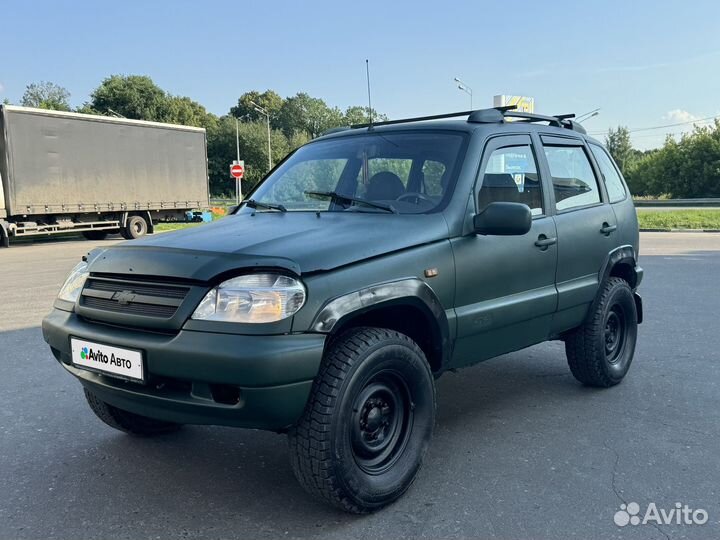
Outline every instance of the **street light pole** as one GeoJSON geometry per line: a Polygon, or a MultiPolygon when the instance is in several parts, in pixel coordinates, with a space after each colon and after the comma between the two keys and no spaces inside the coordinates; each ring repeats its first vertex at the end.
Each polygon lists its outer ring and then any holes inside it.
{"type": "MultiPolygon", "coordinates": [[[[239,164],[240,160],[240,155],[239,132],[239,120],[236,116],[236,141],[237,161],[239,164]]],[[[241,179],[236,179],[236,202],[239,206],[240,201],[242,198],[242,194],[241,179]]]]}
{"type": "Polygon", "coordinates": [[[269,172],[272,168],[271,138],[270,119],[269,114],[267,110],[261,107],[251,100],[250,103],[254,108],[258,112],[266,116],[267,127],[268,145],[268,170],[269,172]]]}
{"type": "Polygon", "coordinates": [[[457,77],[456,78],[455,76],[454,81],[458,83],[458,89],[468,94],[470,99],[470,110],[474,109],[473,108],[473,93],[472,88],[462,81],[457,77]]]}

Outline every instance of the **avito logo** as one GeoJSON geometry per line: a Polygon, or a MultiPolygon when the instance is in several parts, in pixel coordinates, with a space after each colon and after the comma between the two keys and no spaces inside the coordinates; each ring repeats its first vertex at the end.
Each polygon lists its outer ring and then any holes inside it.
{"type": "Polygon", "coordinates": [[[659,507],[653,501],[649,504],[644,513],[641,513],[641,509],[639,504],[635,502],[620,505],[620,510],[615,513],[614,518],[614,523],[620,527],[628,525],[654,524],[659,525],[704,525],[708,520],[708,514],[706,510],[700,509],[692,509],[686,504],[676,502],[673,508],[667,510],[659,507]]]}

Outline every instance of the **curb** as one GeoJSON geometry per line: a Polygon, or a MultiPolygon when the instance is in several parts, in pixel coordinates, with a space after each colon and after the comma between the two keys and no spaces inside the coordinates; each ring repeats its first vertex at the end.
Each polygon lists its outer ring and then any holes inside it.
{"type": "Polygon", "coordinates": [[[720,233],[720,229],[695,229],[673,228],[640,228],[639,231],[642,232],[666,232],[681,233],[685,232],[692,233],[696,233],[700,232],[705,233],[720,233]]]}

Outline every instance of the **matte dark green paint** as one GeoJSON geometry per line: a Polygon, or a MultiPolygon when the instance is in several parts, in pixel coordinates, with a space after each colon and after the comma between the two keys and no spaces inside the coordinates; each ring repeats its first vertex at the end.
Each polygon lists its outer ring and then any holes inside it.
{"type": "MultiPolygon", "coordinates": [[[[124,313],[109,313],[59,301],[43,322],[43,336],[64,368],[109,404],[144,415],[182,423],[216,424],[277,430],[291,426],[300,416],[321,363],[327,338],[359,314],[366,318],[391,306],[425,313],[427,326],[416,330],[421,337],[432,336],[432,345],[442,351],[437,374],[553,338],[583,322],[602,282],[621,265],[638,286],[643,272],[637,266],[638,240],[637,221],[630,197],[611,205],[592,154],[586,151],[600,186],[602,203],[565,212],[556,212],[548,164],[542,150],[541,134],[549,143],[587,146],[588,136],[567,129],[520,122],[480,124],[457,119],[375,127],[371,133],[460,132],[467,136],[462,162],[450,199],[440,211],[423,214],[397,214],[381,212],[291,212],[239,210],[236,214],[206,226],[150,237],[90,253],[90,272],[130,280],[155,280],[182,283],[191,290],[175,315],[166,321],[124,313]],[[532,145],[542,186],[545,213],[533,217],[529,233],[513,236],[477,235],[473,224],[484,167],[492,150],[514,144],[532,145]],[[279,322],[254,325],[196,321],[188,319],[205,292],[217,283],[235,275],[270,269],[299,277],[307,288],[307,302],[294,317],[279,322]],[[70,366],[70,336],[143,351],[149,378],[146,385],[129,383],[70,366]],[[218,383],[239,388],[239,402],[229,405],[214,400],[210,387],[218,383]]],[[[367,128],[332,133],[319,141],[369,135],[367,128]]]]}

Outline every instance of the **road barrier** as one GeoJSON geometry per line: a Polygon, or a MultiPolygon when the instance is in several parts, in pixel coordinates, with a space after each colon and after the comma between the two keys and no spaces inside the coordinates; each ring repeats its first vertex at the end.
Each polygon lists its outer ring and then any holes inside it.
{"type": "Polygon", "coordinates": [[[636,207],[658,207],[669,208],[685,208],[689,207],[696,208],[700,207],[709,208],[720,208],[720,198],[696,198],[692,199],[637,199],[633,201],[636,207]]]}

